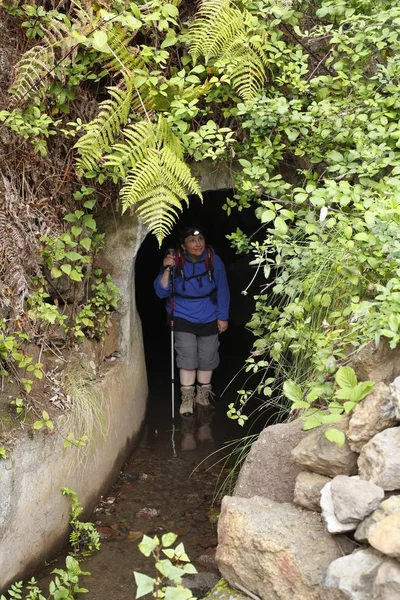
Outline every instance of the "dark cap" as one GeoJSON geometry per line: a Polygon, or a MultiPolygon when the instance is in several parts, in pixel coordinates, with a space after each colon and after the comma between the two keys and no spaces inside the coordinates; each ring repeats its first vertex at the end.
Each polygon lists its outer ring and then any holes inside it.
{"type": "Polygon", "coordinates": [[[190,236],[193,236],[202,235],[206,237],[205,229],[199,226],[187,226],[182,229],[180,237],[181,242],[183,243],[186,238],[190,236]]]}

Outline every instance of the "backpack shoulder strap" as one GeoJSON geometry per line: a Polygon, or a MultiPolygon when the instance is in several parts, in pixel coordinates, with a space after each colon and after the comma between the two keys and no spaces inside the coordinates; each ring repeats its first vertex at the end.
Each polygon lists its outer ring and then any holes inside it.
{"type": "Polygon", "coordinates": [[[212,247],[211,246],[207,246],[206,251],[205,266],[209,280],[212,281],[214,274],[214,252],[212,247]]]}

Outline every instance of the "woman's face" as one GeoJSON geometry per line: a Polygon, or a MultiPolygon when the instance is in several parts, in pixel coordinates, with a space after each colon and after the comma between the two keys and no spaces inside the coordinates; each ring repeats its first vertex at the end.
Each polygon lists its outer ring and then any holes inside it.
{"type": "Polygon", "coordinates": [[[201,256],[205,249],[206,244],[205,243],[205,237],[201,234],[196,235],[191,235],[185,238],[184,242],[181,247],[190,255],[197,258],[201,256]]]}

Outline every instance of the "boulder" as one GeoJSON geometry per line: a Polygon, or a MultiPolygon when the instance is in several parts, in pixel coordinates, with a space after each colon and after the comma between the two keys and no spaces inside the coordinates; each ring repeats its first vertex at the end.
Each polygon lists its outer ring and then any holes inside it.
{"type": "MultiPolygon", "coordinates": [[[[216,554],[216,559],[222,576],[233,586],[238,585],[265,600],[321,600],[320,587],[324,579],[328,565],[342,554],[334,538],[327,533],[319,514],[299,509],[293,505],[285,503],[278,503],[262,497],[254,497],[249,499],[237,497],[225,497],[222,502],[221,513],[218,525],[218,535],[219,543],[216,554]]],[[[326,594],[323,600],[333,600],[337,596],[326,594]]]]}
{"type": "Polygon", "coordinates": [[[361,381],[372,380],[378,382],[383,382],[388,385],[398,376],[400,376],[400,345],[393,349],[391,349],[387,340],[383,338],[377,348],[374,341],[366,345],[352,357],[350,366],[355,370],[358,380],[361,381]]]}
{"type": "Polygon", "coordinates": [[[396,377],[390,385],[389,387],[391,395],[391,399],[396,418],[400,421],[400,377],[396,377]]]}
{"type": "Polygon", "coordinates": [[[382,382],[377,384],[371,393],[356,406],[351,416],[347,433],[347,437],[350,448],[356,452],[360,452],[361,448],[377,433],[396,424],[397,419],[393,402],[393,395],[388,386],[382,382]]]}
{"type": "Polygon", "coordinates": [[[400,558],[400,513],[396,513],[386,517],[380,521],[371,526],[368,536],[368,542],[376,549],[385,555],[397,558],[400,558]]]}
{"type": "Polygon", "coordinates": [[[385,560],[379,568],[374,581],[373,588],[373,594],[372,596],[373,600],[398,600],[400,597],[400,566],[398,562],[393,560],[385,560]]]}
{"type": "MultiPolygon", "coordinates": [[[[308,470],[330,477],[342,474],[349,475],[357,474],[357,454],[351,450],[347,442],[342,447],[328,440],[324,434],[326,428],[319,427],[307,435],[292,451],[292,455],[297,464],[308,470]]],[[[346,431],[348,420],[343,419],[340,423],[335,424],[335,427],[346,431]]]]}
{"type": "Polygon", "coordinates": [[[233,495],[243,497],[262,496],[278,502],[292,502],[296,478],[301,469],[294,461],[291,455],[291,451],[307,433],[302,430],[303,422],[299,419],[288,423],[272,425],[264,429],[257,440],[252,446],[239,475],[233,495]]]}
{"type": "Polygon", "coordinates": [[[321,491],[325,484],[331,480],[329,478],[318,474],[306,471],[304,471],[298,474],[295,484],[294,495],[294,503],[306,509],[319,512],[321,511],[320,498],[321,491]]]}
{"type": "Polygon", "coordinates": [[[353,531],[356,527],[356,523],[341,523],[336,516],[331,492],[331,487],[332,483],[330,480],[323,488],[321,491],[321,499],[320,503],[321,505],[322,517],[326,525],[328,532],[332,534],[343,533],[349,531],[353,531]]]}
{"type": "MultiPolygon", "coordinates": [[[[348,600],[373,600],[373,585],[379,569],[387,559],[383,556],[371,549],[362,549],[354,552],[350,555],[339,558],[330,564],[325,578],[324,585],[327,590],[335,590],[340,591],[343,595],[342,597],[348,600]]],[[[378,596],[376,600],[382,600],[378,596]]]]}
{"type": "Polygon", "coordinates": [[[400,513],[400,496],[394,495],[381,502],[380,506],[370,515],[366,518],[358,525],[354,535],[355,539],[359,542],[367,542],[370,529],[374,524],[382,520],[391,514],[400,513]]]}
{"type": "Polygon", "coordinates": [[[330,489],[335,515],[341,523],[357,523],[373,512],[377,508],[384,497],[384,493],[383,489],[371,482],[362,480],[358,476],[350,477],[344,475],[340,475],[335,477],[332,481],[330,489]]]}
{"type": "Polygon", "coordinates": [[[381,432],[375,435],[362,449],[358,460],[359,474],[361,478],[373,482],[388,491],[393,490],[400,489],[400,427],[392,427],[381,432]]]}

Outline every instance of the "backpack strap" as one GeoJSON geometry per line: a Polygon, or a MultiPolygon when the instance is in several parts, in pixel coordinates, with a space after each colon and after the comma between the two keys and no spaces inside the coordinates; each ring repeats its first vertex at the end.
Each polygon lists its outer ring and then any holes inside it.
{"type": "Polygon", "coordinates": [[[212,247],[208,246],[207,245],[206,252],[205,265],[209,281],[212,281],[214,273],[214,253],[212,247]]]}

